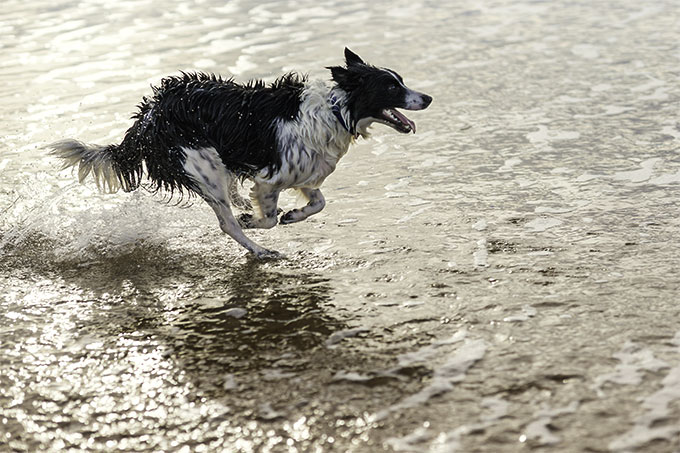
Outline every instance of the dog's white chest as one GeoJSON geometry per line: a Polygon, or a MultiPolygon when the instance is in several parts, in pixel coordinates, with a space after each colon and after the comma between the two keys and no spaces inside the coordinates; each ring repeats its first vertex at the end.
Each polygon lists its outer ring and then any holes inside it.
{"type": "Polygon", "coordinates": [[[270,174],[266,169],[255,178],[261,182],[278,186],[282,188],[318,188],[335,169],[338,161],[347,150],[338,150],[334,153],[328,153],[327,150],[309,147],[303,140],[296,139],[288,141],[285,147],[281,151],[280,156],[282,160],[281,165],[276,173],[270,174]]]}
{"type": "Polygon", "coordinates": [[[336,158],[327,159],[322,152],[305,147],[304,144],[299,144],[299,147],[293,146],[284,154],[286,160],[283,164],[281,170],[282,183],[290,187],[297,188],[318,188],[324,181],[335,169],[337,162],[336,158]]]}
{"type": "Polygon", "coordinates": [[[279,148],[279,155],[282,161],[280,169],[274,174],[267,177],[268,183],[288,188],[318,188],[328,176],[335,170],[337,163],[347,151],[353,139],[352,135],[340,125],[330,108],[328,101],[328,87],[321,83],[309,84],[304,92],[298,116],[294,121],[280,120],[277,126],[277,137],[279,148]]]}

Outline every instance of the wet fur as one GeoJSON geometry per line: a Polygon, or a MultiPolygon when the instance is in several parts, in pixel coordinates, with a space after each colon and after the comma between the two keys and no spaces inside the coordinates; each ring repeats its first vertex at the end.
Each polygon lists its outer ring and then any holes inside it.
{"type": "Polygon", "coordinates": [[[266,250],[245,236],[243,228],[270,228],[276,225],[301,221],[323,209],[325,201],[319,187],[358,136],[368,137],[368,128],[374,121],[386,124],[401,132],[415,132],[415,125],[394,108],[421,110],[431,103],[431,97],[407,88],[398,73],[366,64],[359,56],[345,49],[346,66],[330,67],[333,83],[310,81],[304,76],[288,74],[267,85],[258,80],[243,84],[211,74],[187,73],[163,79],[150,97],[144,97],[134,117],[135,121],[118,145],[90,145],[74,140],[65,140],[52,144],[53,154],[63,159],[66,167],[78,165],[80,182],[91,173],[100,189],[108,192],[136,190],[146,175],[154,190],[198,194],[212,207],[218,218],[222,230],[258,257],[277,256],[276,252],[266,250]],[[297,189],[308,202],[305,206],[287,212],[278,220],[278,194],[285,189],[297,189]],[[255,182],[248,201],[238,194],[237,183],[245,178],[255,182]],[[253,213],[234,218],[231,205],[252,209],[253,213]]]}

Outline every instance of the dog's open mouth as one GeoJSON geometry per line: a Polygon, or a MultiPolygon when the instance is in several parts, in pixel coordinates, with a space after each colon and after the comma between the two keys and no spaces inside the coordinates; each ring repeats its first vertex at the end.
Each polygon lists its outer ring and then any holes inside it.
{"type": "Polygon", "coordinates": [[[381,120],[387,125],[393,128],[399,132],[404,133],[416,132],[416,126],[414,122],[397,110],[387,108],[389,109],[384,109],[381,113],[381,120]]]}

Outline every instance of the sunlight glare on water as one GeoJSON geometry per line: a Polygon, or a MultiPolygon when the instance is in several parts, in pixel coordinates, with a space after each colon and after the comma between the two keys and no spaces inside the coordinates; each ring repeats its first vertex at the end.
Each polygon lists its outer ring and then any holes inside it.
{"type": "MultiPolygon", "coordinates": [[[[680,129],[678,76],[680,10],[675,2],[415,1],[183,2],[7,1],[0,17],[0,318],[0,452],[113,451],[345,451],[472,452],[555,451],[680,452],[680,365],[678,211],[680,129]],[[173,198],[144,191],[103,195],[47,154],[45,145],[67,137],[104,145],[121,140],[136,106],[163,77],[185,71],[212,71],[241,80],[272,79],[291,69],[328,80],[327,66],[340,64],[345,45],[375,65],[396,69],[410,86],[435,97],[430,109],[408,114],[418,125],[417,135],[401,135],[377,125],[372,139],[358,141],[324,185],[327,209],[303,223],[250,233],[257,242],[285,253],[285,260],[257,263],[220,232],[212,210],[198,198],[173,198]]],[[[281,199],[285,209],[297,203],[293,196],[281,199]]]]}

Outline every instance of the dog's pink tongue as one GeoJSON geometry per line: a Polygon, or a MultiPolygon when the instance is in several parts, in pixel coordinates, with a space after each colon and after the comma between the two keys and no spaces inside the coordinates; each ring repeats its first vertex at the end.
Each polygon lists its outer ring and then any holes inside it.
{"type": "Polygon", "coordinates": [[[401,122],[408,125],[411,129],[414,134],[415,134],[416,130],[416,124],[396,109],[393,109],[392,112],[401,122]]]}

